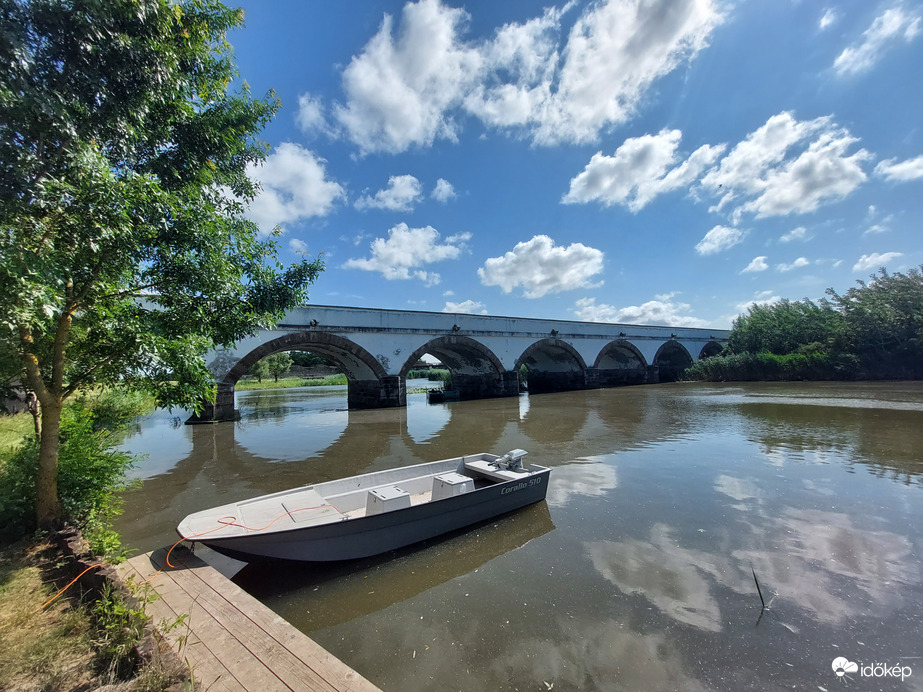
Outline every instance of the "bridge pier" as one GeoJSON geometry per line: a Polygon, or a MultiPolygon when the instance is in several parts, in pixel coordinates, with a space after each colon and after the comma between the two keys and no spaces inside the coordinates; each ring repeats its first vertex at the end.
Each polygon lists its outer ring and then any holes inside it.
{"type": "Polygon", "coordinates": [[[187,425],[193,424],[235,421],[240,420],[240,412],[235,408],[234,389],[234,384],[218,383],[215,402],[204,401],[200,414],[194,414],[186,421],[187,425]]]}
{"type": "Polygon", "coordinates": [[[494,374],[452,374],[452,388],[458,391],[460,399],[478,399],[519,396],[519,382],[518,373],[514,371],[504,371],[498,376],[494,374]]]}
{"type": "Polygon", "coordinates": [[[585,370],[551,371],[530,370],[528,374],[528,388],[530,394],[548,393],[599,388],[599,371],[593,367],[585,370]]]}
{"type": "Polygon", "coordinates": [[[404,377],[396,375],[373,380],[349,380],[348,385],[348,409],[367,409],[397,407],[406,407],[406,385],[404,377]]]}

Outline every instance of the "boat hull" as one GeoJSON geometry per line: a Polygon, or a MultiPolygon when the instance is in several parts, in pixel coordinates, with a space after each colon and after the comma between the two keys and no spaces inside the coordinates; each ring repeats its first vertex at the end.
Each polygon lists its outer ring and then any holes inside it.
{"type": "Polygon", "coordinates": [[[403,547],[506,514],[545,499],[551,469],[543,468],[523,478],[495,484],[453,497],[374,515],[291,530],[222,537],[202,537],[196,540],[227,556],[246,561],[271,560],[288,560],[310,562],[336,561],[363,558],[403,547]]]}

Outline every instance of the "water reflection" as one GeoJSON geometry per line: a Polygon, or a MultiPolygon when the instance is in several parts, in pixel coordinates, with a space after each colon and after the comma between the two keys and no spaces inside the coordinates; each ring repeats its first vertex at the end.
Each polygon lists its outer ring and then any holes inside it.
{"type": "Polygon", "coordinates": [[[471,452],[528,448],[532,461],[553,467],[547,503],[456,535],[374,560],[320,567],[246,568],[236,580],[385,690],[580,689],[832,689],[831,651],[860,659],[869,645],[868,661],[923,654],[918,634],[923,615],[922,504],[923,385],[667,385],[428,405],[422,395],[410,395],[407,410],[347,411],[343,392],[253,394],[241,399],[241,424],[171,428],[165,416],[151,418],[125,446],[150,455],[137,469],[145,485],[126,494],[126,511],[118,526],[130,544],[147,551],[171,543],[176,520],[196,509],[303,484],[471,452]],[[757,623],[761,610],[753,579],[755,572],[766,595],[776,594],[770,614],[757,623]]]}
{"type": "Polygon", "coordinates": [[[365,560],[317,565],[281,564],[267,565],[249,564],[235,575],[234,581],[305,632],[331,627],[386,608],[460,576],[475,572],[492,559],[518,548],[555,529],[547,505],[540,503],[498,519],[415,546],[365,560]]]}

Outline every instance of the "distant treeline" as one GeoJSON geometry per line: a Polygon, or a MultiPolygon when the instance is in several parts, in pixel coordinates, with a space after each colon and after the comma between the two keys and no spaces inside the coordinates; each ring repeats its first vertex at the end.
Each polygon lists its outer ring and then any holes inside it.
{"type": "Polygon", "coordinates": [[[825,297],[817,303],[808,299],[756,305],[734,322],[725,348],[721,355],[704,359],[685,371],[684,379],[716,381],[785,380],[921,379],[923,375],[923,273],[915,268],[906,273],[888,274],[884,268],[867,283],[862,281],[842,295],[829,288],[825,297]]]}

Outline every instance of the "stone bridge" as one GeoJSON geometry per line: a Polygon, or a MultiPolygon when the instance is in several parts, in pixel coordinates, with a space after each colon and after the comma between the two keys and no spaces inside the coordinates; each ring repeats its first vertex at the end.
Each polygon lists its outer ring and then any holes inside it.
{"type": "Polygon", "coordinates": [[[452,373],[452,386],[463,399],[517,396],[520,390],[520,372],[524,365],[529,393],[538,393],[670,381],[698,359],[719,353],[729,334],[727,330],[584,322],[541,319],[308,305],[291,310],[275,328],[264,330],[238,343],[235,348],[210,351],[205,361],[217,380],[217,401],[207,403],[202,413],[189,422],[235,420],[234,385],[257,361],[276,352],[299,350],[320,354],[338,365],[348,378],[348,408],[353,409],[406,406],[405,377],[425,353],[439,359],[452,373]]]}

